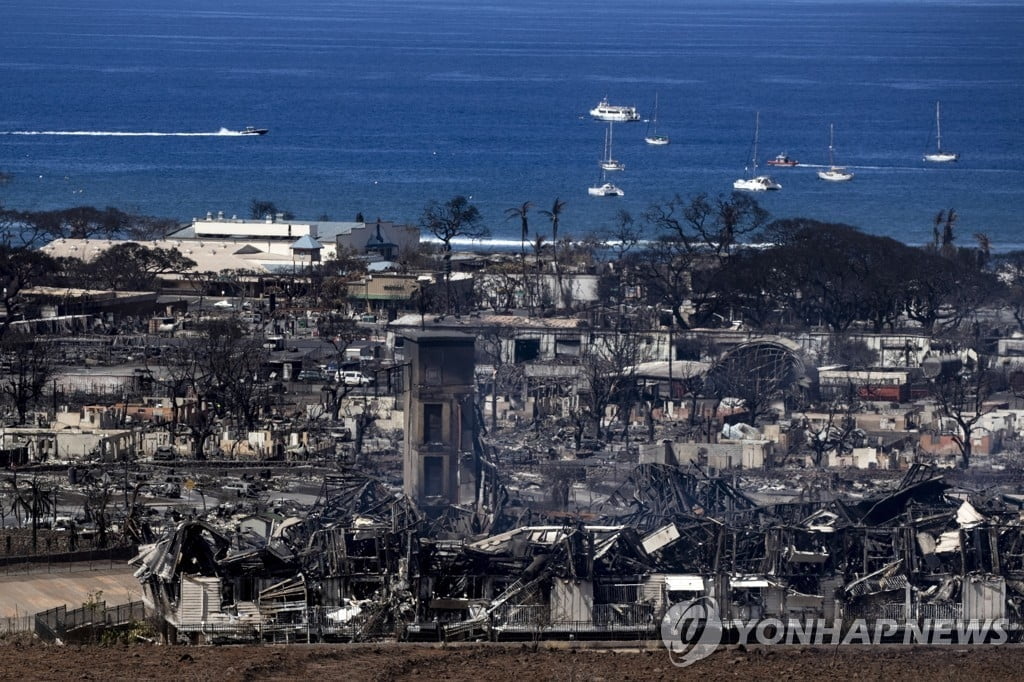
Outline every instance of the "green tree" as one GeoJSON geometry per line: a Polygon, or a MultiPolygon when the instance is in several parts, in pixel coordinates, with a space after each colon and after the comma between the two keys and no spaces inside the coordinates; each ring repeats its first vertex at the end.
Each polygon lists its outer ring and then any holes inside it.
{"type": "Polygon", "coordinates": [[[490,232],[484,224],[482,215],[476,206],[470,203],[466,197],[459,195],[442,204],[435,201],[428,203],[421,214],[419,222],[421,228],[427,231],[441,242],[444,262],[444,272],[446,296],[447,300],[446,311],[452,313],[455,303],[451,288],[451,273],[452,241],[456,238],[469,238],[476,239],[486,237],[490,232]]]}
{"type": "Polygon", "coordinates": [[[149,291],[155,289],[157,276],[164,274],[184,274],[196,266],[195,261],[182,255],[176,248],[150,248],[134,242],[124,242],[113,246],[106,250],[91,262],[91,268],[99,284],[105,288],[124,291],[149,291]]]}
{"type": "Polygon", "coordinates": [[[55,269],[56,263],[50,256],[37,250],[22,246],[18,247],[0,243],[0,301],[3,307],[3,315],[0,321],[0,336],[4,336],[11,324],[19,317],[23,290],[36,283],[55,269]]]}

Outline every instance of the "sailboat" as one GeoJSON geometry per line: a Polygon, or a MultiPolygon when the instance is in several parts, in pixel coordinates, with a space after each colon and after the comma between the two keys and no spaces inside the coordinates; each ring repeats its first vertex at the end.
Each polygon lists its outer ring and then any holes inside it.
{"type": "Polygon", "coordinates": [[[935,113],[936,119],[935,123],[936,129],[936,142],[937,144],[935,153],[926,153],[923,158],[926,162],[953,162],[957,161],[959,157],[959,153],[946,152],[942,151],[941,144],[940,106],[940,104],[937,100],[935,113]]]}
{"type": "Polygon", "coordinates": [[[845,167],[839,167],[834,164],[834,125],[830,123],[829,162],[829,169],[818,171],[817,175],[822,180],[834,182],[840,182],[852,180],[854,176],[853,172],[849,172],[845,167]]]}
{"type": "Polygon", "coordinates": [[[737,190],[754,191],[779,190],[783,187],[767,175],[757,175],[757,150],[759,131],[759,111],[755,118],[755,131],[752,157],[753,175],[749,178],[741,178],[734,181],[733,188],[737,190]]]}
{"type": "Polygon", "coordinates": [[[649,129],[644,141],[649,145],[660,146],[668,145],[670,142],[669,136],[657,133],[658,96],[656,92],[653,116],[649,124],[649,129]]]}
{"type": "Polygon", "coordinates": [[[612,158],[612,123],[609,122],[605,137],[605,151],[604,156],[600,162],[600,167],[606,171],[621,171],[625,169],[624,164],[612,158]]]}

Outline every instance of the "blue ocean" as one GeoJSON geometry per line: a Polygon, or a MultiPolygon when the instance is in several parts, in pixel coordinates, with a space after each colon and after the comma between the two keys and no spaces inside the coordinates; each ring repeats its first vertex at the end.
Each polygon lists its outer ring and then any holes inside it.
{"type": "MultiPolygon", "coordinates": [[[[559,235],[585,236],[609,229],[622,209],[637,217],[652,203],[703,193],[727,195],[750,163],[757,116],[759,163],[784,151],[801,162],[800,167],[769,170],[784,189],[757,197],[774,218],[805,217],[844,223],[911,243],[930,241],[935,213],[953,207],[959,215],[958,242],[971,245],[975,233],[987,233],[998,251],[1024,247],[1024,2],[826,0],[616,0],[288,0],[131,0],[0,0],[0,170],[12,178],[0,187],[0,202],[13,209],[40,210],[87,204],[186,220],[210,211],[247,217],[252,200],[267,200],[301,218],[417,220],[426,202],[465,194],[479,207],[495,238],[518,239],[519,222],[505,219],[505,209],[530,201],[540,208],[565,200],[559,235]],[[586,115],[605,96],[611,103],[635,106],[649,120],[657,97],[657,127],[672,143],[658,148],[643,143],[649,122],[615,124],[612,150],[627,168],[611,178],[626,194],[617,198],[588,197],[587,187],[598,182],[606,128],[586,115]],[[856,174],[850,183],[822,183],[815,171],[828,163],[829,125],[835,127],[834,159],[856,174]],[[942,147],[962,155],[956,164],[926,164],[921,155],[935,148],[935,102],[941,102],[942,147]],[[265,136],[236,135],[248,125],[270,129],[265,136]]],[[[530,227],[543,234],[549,226],[535,214],[530,227]]]]}

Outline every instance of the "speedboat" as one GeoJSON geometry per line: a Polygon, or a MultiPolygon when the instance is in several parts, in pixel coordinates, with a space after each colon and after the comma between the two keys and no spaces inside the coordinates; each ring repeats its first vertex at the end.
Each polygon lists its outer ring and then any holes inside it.
{"type": "Polygon", "coordinates": [[[602,99],[597,106],[589,111],[590,115],[594,118],[600,120],[614,122],[627,122],[640,120],[640,116],[635,107],[612,105],[608,103],[607,99],[602,99]]]}
{"type": "Polygon", "coordinates": [[[244,130],[240,131],[240,135],[265,135],[269,130],[265,128],[256,128],[252,126],[247,126],[244,130]]]}
{"type": "Polygon", "coordinates": [[[796,160],[791,158],[786,153],[782,153],[771,159],[766,161],[767,165],[779,167],[794,167],[800,163],[796,160]]]}
{"type": "Polygon", "coordinates": [[[768,176],[761,175],[748,178],[743,178],[735,180],[732,187],[737,190],[756,191],[781,190],[782,186],[778,183],[768,176]]]}
{"type": "Polygon", "coordinates": [[[598,186],[593,186],[588,188],[588,194],[591,196],[605,197],[614,196],[624,196],[624,191],[608,181],[598,186]]]}

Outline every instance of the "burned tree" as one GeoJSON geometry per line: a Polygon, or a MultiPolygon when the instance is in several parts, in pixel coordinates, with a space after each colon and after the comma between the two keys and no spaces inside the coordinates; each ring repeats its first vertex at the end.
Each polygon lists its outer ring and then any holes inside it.
{"type": "Polygon", "coordinates": [[[855,390],[851,382],[844,395],[835,397],[826,404],[823,412],[814,418],[805,414],[801,426],[806,439],[806,443],[812,452],[814,466],[822,467],[828,464],[827,453],[849,454],[863,437],[863,433],[857,428],[854,416],[859,408],[855,390]]]}
{"type": "Polygon", "coordinates": [[[576,446],[578,450],[587,425],[591,426],[594,437],[599,440],[604,437],[603,420],[608,407],[616,405],[625,427],[628,431],[629,413],[639,399],[636,378],[636,366],[648,359],[648,347],[641,335],[630,330],[620,330],[608,335],[592,339],[580,356],[579,363],[579,386],[577,392],[578,407],[573,413],[576,446]]]}
{"type": "Polygon", "coordinates": [[[46,387],[55,371],[55,361],[50,343],[46,339],[23,333],[7,334],[0,342],[0,351],[4,358],[6,367],[0,377],[0,392],[11,404],[17,413],[19,426],[25,424],[29,408],[43,396],[46,387]]]}
{"type": "Polygon", "coordinates": [[[261,379],[265,353],[256,340],[248,337],[236,319],[209,321],[199,327],[199,336],[183,344],[169,347],[163,355],[163,371],[157,373],[172,400],[172,419],[168,426],[174,435],[180,426],[190,434],[194,458],[205,459],[205,442],[217,432],[219,421],[232,416],[250,428],[256,424],[267,395],[261,379]]]}
{"type": "Polygon", "coordinates": [[[935,402],[941,416],[953,422],[951,437],[961,454],[961,466],[966,469],[970,466],[973,448],[972,435],[982,418],[994,410],[995,406],[987,402],[998,387],[1000,377],[994,372],[983,368],[980,359],[964,362],[954,355],[927,359],[923,365],[923,370],[928,380],[929,395],[935,402]]]}
{"type": "Polygon", "coordinates": [[[491,409],[491,431],[497,430],[497,398],[499,394],[507,395],[522,389],[525,378],[522,364],[515,364],[514,353],[514,332],[510,329],[497,325],[485,329],[478,335],[476,349],[479,357],[478,364],[491,367],[490,391],[491,409]]]}

